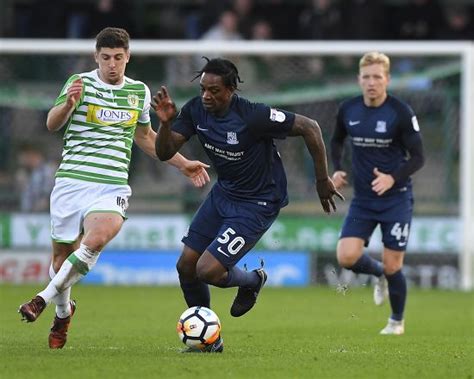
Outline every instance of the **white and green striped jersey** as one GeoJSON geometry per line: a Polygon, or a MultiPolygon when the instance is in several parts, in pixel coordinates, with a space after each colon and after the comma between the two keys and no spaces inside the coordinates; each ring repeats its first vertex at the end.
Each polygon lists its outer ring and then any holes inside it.
{"type": "Polygon", "coordinates": [[[147,126],[150,122],[150,108],[151,96],[149,88],[142,82],[125,77],[123,83],[119,85],[111,85],[103,82],[98,75],[98,70],[74,75],[68,79],[56,101],[55,106],[66,102],[67,90],[73,81],[81,77],[84,85],[82,96],[66,126],[64,137],[64,146],[61,163],[55,177],[66,177],[99,183],[123,185],[128,183],[128,173],[131,156],[131,148],[136,127],[147,126]]]}

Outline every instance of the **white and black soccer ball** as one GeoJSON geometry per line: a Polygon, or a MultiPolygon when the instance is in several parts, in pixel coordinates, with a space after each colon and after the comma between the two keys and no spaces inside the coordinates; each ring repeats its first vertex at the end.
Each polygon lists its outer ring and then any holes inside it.
{"type": "Polygon", "coordinates": [[[188,346],[194,348],[201,349],[215,342],[219,338],[221,327],[220,321],[215,312],[208,308],[200,306],[195,306],[184,311],[180,317],[177,326],[178,335],[181,341],[188,346]]]}

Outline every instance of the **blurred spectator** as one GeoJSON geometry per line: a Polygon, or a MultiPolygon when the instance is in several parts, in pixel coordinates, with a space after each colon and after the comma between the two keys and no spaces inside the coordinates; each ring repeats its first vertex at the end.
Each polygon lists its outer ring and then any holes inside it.
{"type": "MultiPolygon", "coordinates": [[[[248,56],[246,61],[251,62],[250,65],[245,65],[244,62],[240,62],[241,71],[243,76],[246,78],[245,83],[245,88],[251,88],[254,83],[257,83],[263,79],[269,85],[273,85],[274,75],[274,68],[279,66],[276,62],[285,59],[281,57],[275,60],[275,56],[269,55],[248,56]]],[[[266,20],[260,19],[253,24],[251,31],[250,39],[258,41],[271,40],[273,37],[273,31],[271,25],[266,20]]]]}
{"type": "Polygon", "coordinates": [[[383,2],[376,0],[345,0],[343,6],[341,3],[341,8],[343,13],[344,39],[357,40],[368,40],[372,39],[381,40],[386,38],[386,26],[387,22],[386,15],[386,7],[383,2]]]}
{"type": "Polygon", "coordinates": [[[255,21],[253,25],[252,24],[250,39],[255,40],[271,40],[273,37],[273,31],[272,27],[268,21],[262,19],[258,19],[260,20],[255,21]]]}
{"type": "Polygon", "coordinates": [[[66,28],[66,33],[65,37],[73,39],[88,38],[89,36],[89,24],[90,18],[93,12],[93,8],[91,4],[85,4],[81,2],[71,3],[68,9],[67,21],[66,28]]]}
{"type": "MultiPolygon", "coordinates": [[[[165,69],[168,81],[168,85],[172,85],[179,86],[183,80],[188,84],[189,79],[202,65],[202,55],[198,55],[190,59],[190,57],[182,56],[168,57],[165,69]]],[[[217,22],[213,25],[202,35],[200,39],[205,40],[217,41],[236,40],[242,40],[243,38],[238,30],[238,17],[232,10],[228,9],[222,12],[219,16],[217,22]]],[[[205,54],[210,58],[217,56],[212,54],[205,54]]]]}
{"type": "Polygon", "coordinates": [[[439,39],[454,40],[470,40],[474,39],[474,27],[471,22],[472,18],[472,11],[466,6],[458,5],[456,6],[450,5],[446,7],[444,12],[446,21],[444,27],[440,28],[438,35],[439,39]]]}
{"type": "Polygon", "coordinates": [[[344,35],[344,29],[341,9],[338,5],[336,0],[312,0],[311,5],[302,11],[300,18],[300,31],[299,35],[301,39],[326,40],[332,40],[343,39],[344,35]]]}
{"type": "Polygon", "coordinates": [[[184,15],[185,22],[186,38],[191,39],[198,39],[214,25],[218,20],[220,15],[229,8],[228,1],[216,0],[196,0],[193,7],[184,7],[185,17],[184,15]]]}
{"type": "Polygon", "coordinates": [[[67,27],[67,38],[93,38],[97,35],[99,31],[108,26],[120,27],[126,29],[131,36],[135,36],[136,29],[131,16],[131,9],[125,1],[121,0],[97,0],[93,2],[94,5],[80,1],[69,5],[69,13],[67,27]]]}
{"type": "Polygon", "coordinates": [[[393,32],[388,38],[407,40],[421,40],[434,39],[440,27],[442,27],[444,21],[440,5],[437,0],[413,0],[402,6],[394,6],[391,10],[390,25],[389,30],[393,32]]]}
{"type": "MultiPolygon", "coordinates": [[[[219,41],[236,41],[244,39],[238,30],[238,19],[236,14],[231,10],[225,10],[219,17],[218,22],[213,25],[208,31],[203,34],[201,38],[202,40],[219,41]]],[[[199,67],[202,67],[202,58],[200,54],[194,58],[193,62],[189,61],[187,71],[190,72],[199,70],[199,67]],[[193,66],[189,66],[190,63],[193,66]]],[[[207,57],[211,59],[216,57],[220,54],[206,54],[207,57]]]]}
{"type": "Polygon", "coordinates": [[[90,20],[88,38],[93,38],[104,28],[110,26],[118,27],[126,29],[133,38],[137,32],[131,17],[133,8],[130,8],[128,2],[124,0],[98,0],[96,3],[96,8],[93,12],[90,20]]]}
{"type": "Polygon", "coordinates": [[[238,19],[238,29],[240,34],[246,39],[252,39],[252,29],[256,21],[256,15],[254,9],[254,0],[233,0],[232,5],[232,9],[235,13],[238,19]]]}
{"type": "Polygon", "coordinates": [[[19,150],[18,157],[20,167],[17,172],[17,185],[20,190],[20,210],[23,212],[40,212],[49,210],[49,200],[52,189],[54,185],[57,164],[47,161],[45,156],[41,149],[35,145],[27,143],[21,146],[19,150]]]}
{"type": "Polygon", "coordinates": [[[206,40],[239,40],[243,39],[242,35],[238,32],[238,18],[234,11],[229,10],[225,10],[220,16],[218,22],[211,27],[207,32],[202,35],[201,39],[206,40]]]}
{"type": "Polygon", "coordinates": [[[182,15],[179,6],[173,3],[166,6],[160,6],[159,16],[158,21],[158,38],[165,39],[185,39],[185,26],[182,21],[183,16],[182,15]]]}
{"type": "Polygon", "coordinates": [[[262,18],[266,19],[272,27],[274,39],[281,40],[291,40],[298,39],[298,27],[297,25],[300,14],[303,8],[303,2],[299,1],[273,0],[268,0],[264,1],[259,1],[255,6],[256,19],[262,18]]]}

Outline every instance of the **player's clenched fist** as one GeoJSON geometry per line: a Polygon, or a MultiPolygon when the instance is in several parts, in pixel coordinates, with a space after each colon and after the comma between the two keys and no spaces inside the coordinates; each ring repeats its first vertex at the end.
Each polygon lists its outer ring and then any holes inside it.
{"type": "Polygon", "coordinates": [[[172,99],[169,95],[167,88],[164,86],[162,86],[160,91],[159,91],[153,96],[153,100],[152,105],[159,118],[161,122],[167,122],[173,119],[176,115],[177,111],[176,106],[172,99]]]}

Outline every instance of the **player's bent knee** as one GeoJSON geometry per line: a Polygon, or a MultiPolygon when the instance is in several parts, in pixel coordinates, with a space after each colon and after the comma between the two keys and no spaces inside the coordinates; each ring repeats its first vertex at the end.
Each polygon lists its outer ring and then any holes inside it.
{"type": "Polygon", "coordinates": [[[177,263],[176,265],[176,269],[181,279],[190,280],[192,280],[196,278],[196,271],[195,262],[188,262],[187,260],[180,258],[177,263]]]}
{"type": "Polygon", "coordinates": [[[358,257],[355,256],[351,254],[344,253],[338,252],[337,255],[337,259],[339,266],[344,267],[342,268],[350,269],[356,262],[358,258],[358,257]]]}
{"type": "Polygon", "coordinates": [[[395,265],[384,265],[384,274],[389,276],[394,274],[402,269],[402,265],[397,264],[395,265]]]}
{"type": "Polygon", "coordinates": [[[355,265],[349,261],[338,261],[340,267],[347,269],[349,269],[353,266],[355,265]]]}

